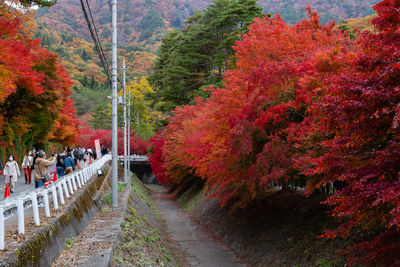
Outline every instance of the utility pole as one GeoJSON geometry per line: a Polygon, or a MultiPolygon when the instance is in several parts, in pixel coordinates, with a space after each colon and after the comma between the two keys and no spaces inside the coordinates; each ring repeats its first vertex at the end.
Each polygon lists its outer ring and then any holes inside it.
{"type": "Polygon", "coordinates": [[[117,0],[112,0],[112,29],[113,27],[112,36],[112,206],[117,208],[118,204],[118,132],[118,118],[117,111],[118,107],[117,100],[117,66],[117,8],[117,0]]]}
{"type": "Polygon", "coordinates": [[[129,92],[128,97],[129,98],[128,105],[128,129],[127,133],[128,139],[128,155],[129,165],[130,163],[131,153],[130,146],[131,142],[130,133],[131,114],[131,88],[129,88],[129,92]]]}
{"type": "Polygon", "coordinates": [[[126,85],[126,71],[125,58],[123,58],[123,99],[124,107],[123,105],[124,111],[124,182],[127,183],[128,164],[127,153],[127,109],[127,104],[126,85]]]}

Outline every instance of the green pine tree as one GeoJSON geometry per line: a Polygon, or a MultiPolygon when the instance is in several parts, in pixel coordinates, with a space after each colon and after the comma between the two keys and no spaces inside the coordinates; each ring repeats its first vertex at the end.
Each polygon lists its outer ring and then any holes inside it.
{"type": "Polygon", "coordinates": [[[158,58],[153,66],[154,72],[149,78],[155,93],[151,96],[154,103],[159,103],[156,108],[165,112],[173,110],[177,106],[192,103],[195,96],[208,97],[202,88],[212,85],[222,86],[222,74],[235,64],[232,60],[234,53],[232,47],[242,36],[247,30],[248,25],[252,23],[256,17],[262,16],[262,10],[257,4],[257,0],[216,0],[206,10],[196,13],[186,21],[187,27],[183,29],[170,32],[162,41],[158,58]]]}

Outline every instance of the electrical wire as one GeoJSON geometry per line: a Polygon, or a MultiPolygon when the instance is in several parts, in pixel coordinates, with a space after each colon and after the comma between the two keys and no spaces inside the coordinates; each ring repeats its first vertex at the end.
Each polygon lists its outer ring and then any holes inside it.
{"type": "MultiPolygon", "coordinates": [[[[86,1],[90,16],[94,30],[95,34],[99,44],[100,50],[103,55],[104,59],[106,59],[102,45],[100,41],[100,39],[98,35],[97,29],[94,21],[92,13],[88,0],[86,0],[86,1]]],[[[105,62],[108,70],[110,69],[108,64],[106,60],[105,62]]]]}
{"type": "Polygon", "coordinates": [[[99,55],[100,60],[110,84],[111,86],[111,80],[112,82],[110,69],[106,60],[102,46],[96,30],[92,14],[90,9],[89,2],[86,0],[88,7],[88,9],[90,13],[91,21],[90,20],[84,3],[83,0],[80,0],[82,9],[92,38],[95,44],[96,49],[99,55]]]}

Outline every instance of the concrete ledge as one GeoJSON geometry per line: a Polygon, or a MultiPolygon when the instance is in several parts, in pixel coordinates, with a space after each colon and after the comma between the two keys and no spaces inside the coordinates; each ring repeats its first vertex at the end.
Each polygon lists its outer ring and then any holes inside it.
{"type": "Polygon", "coordinates": [[[92,220],[96,211],[102,207],[103,199],[103,195],[98,192],[101,188],[109,187],[109,183],[110,169],[108,162],[103,168],[103,172],[108,174],[99,177],[93,178],[85,185],[82,191],[77,191],[73,201],[62,214],[48,222],[46,226],[39,228],[33,236],[28,238],[16,251],[8,252],[0,261],[0,266],[51,266],[53,262],[59,255],[64,248],[65,239],[77,236],[83,231],[92,220]]]}

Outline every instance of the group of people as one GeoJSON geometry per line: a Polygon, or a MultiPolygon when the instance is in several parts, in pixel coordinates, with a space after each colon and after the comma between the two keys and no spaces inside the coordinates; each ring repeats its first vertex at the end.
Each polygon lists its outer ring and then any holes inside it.
{"type": "MultiPolygon", "coordinates": [[[[74,171],[90,164],[97,158],[97,154],[90,148],[87,149],[82,147],[73,149],[67,148],[60,154],[53,153],[49,159],[46,159],[46,153],[42,150],[36,151],[35,149],[26,153],[23,159],[21,166],[24,172],[25,180],[25,184],[31,184],[32,180],[32,173],[35,186],[37,188],[44,186],[44,176],[48,174],[49,171],[53,171],[53,173],[57,173],[58,177],[61,177],[74,171]],[[53,170],[49,170],[50,166],[54,166],[53,170]]],[[[15,183],[21,175],[19,166],[13,155],[10,155],[5,165],[3,167],[3,163],[0,158],[0,170],[2,170],[5,177],[5,182],[9,187],[11,193],[13,193],[15,189],[15,183]]],[[[103,147],[101,155],[109,153],[107,149],[103,147]]]]}
{"type": "Polygon", "coordinates": [[[87,149],[83,147],[79,148],[75,148],[72,150],[68,149],[64,150],[62,154],[58,155],[57,158],[56,169],[58,177],[63,177],[63,176],[83,167],[89,165],[92,161],[97,159],[97,154],[90,148],[87,149]]]}

